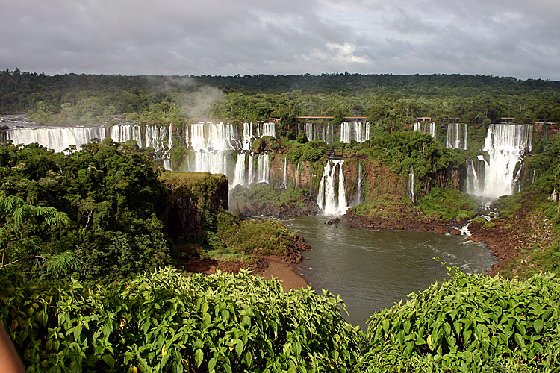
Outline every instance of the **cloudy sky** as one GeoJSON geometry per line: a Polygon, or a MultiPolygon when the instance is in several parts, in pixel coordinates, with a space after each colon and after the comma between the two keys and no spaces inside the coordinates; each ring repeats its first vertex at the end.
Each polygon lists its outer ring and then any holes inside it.
{"type": "Polygon", "coordinates": [[[116,0],[0,0],[0,67],[48,73],[165,74],[193,75],[206,74],[314,74],[340,72],[409,74],[414,73],[448,73],[479,74],[560,80],[560,0],[116,0]]]}

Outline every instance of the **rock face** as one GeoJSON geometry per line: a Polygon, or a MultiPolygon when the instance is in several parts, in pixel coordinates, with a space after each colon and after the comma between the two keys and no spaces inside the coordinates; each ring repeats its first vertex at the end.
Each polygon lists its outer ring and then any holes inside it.
{"type": "Polygon", "coordinates": [[[228,208],[228,185],[227,178],[223,175],[204,173],[176,172],[164,172],[160,178],[168,187],[170,191],[169,199],[165,213],[164,220],[169,235],[173,241],[191,240],[199,236],[205,228],[215,225],[217,214],[228,208]]]}

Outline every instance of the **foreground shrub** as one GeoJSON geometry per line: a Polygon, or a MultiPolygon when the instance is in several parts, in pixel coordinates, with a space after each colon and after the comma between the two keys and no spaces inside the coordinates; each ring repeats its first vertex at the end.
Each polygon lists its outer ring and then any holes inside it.
{"type": "Polygon", "coordinates": [[[510,280],[482,275],[467,275],[454,270],[452,278],[439,285],[435,284],[421,293],[411,294],[407,302],[376,313],[370,318],[367,336],[369,345],[359,365],[359,371],[460,371],[464,372],[481,371],[555,371],[560,364],[560,327],[559,323],[560,281],[551,275],[539,275],[526,280],[510,280]]]}
{"type": "Polygon", "coordinates": [[[284,293],[279,282],[261,279],[244,272],[237,275],[221,273],[206,277],[202,275],[184,276],[169,267],[157,272],[138,277],[125,285],[108,288],[86,289],[76,281],[66,289],[46,291],[35,288],[7,288],[0,296],[0,314],[29,372],[64,371],[141,371],[206,372],[351,371],[357,361],[361,332],[344,321],[340,314],[342,301],[327,293],[319,295],[309,288],[284,293]]]}

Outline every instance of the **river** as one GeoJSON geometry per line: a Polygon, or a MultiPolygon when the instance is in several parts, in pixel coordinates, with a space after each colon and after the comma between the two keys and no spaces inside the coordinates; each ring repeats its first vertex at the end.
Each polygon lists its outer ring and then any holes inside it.
{"type": "Polygon", "coordinates": [[[349,314],[347,318],[351,323],[364,327],[367,319],[374,311],[391,306],[413,291],[423,290],[433,283],[446,278],[446,270],[441,261],[458,267],[466,273],[481,272],[488,270],[493,262],[491,252],[482,245],[468,241],[463,237],[420,232],[376,231],[325,224],[329,217],[300,217],[283,221],[287,226],[302,234],[312,247],[311,251],[304,253],[306,259],[299,264],[298,270],[316,290],[326,289],[341,296],[347,307],[349,314]]]}

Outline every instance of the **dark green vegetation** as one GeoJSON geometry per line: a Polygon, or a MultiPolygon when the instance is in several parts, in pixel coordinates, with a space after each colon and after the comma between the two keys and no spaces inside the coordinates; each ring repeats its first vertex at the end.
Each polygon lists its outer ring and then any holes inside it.
{"type": "Polygon", "coordinates": [[[432,188],[429,193],[418,200],[417,207],[424,214],[428,216],[446,220],[464,220],[473,217],[476,213],[478,209],[478,205],[470,196],[455,189],[450,189],[432,188]]]}
{"type": "Polygon", "coordinates": [[[331,115],[337,117],[348,115],[363,115],[369,117],[370,122],[391,131],[400,129],[420,116],[430,116],[440,124],[452,117],[470,124],[496,122],[501,117],[516,117],[519,122],[541,120],[560,121],[560,87],[558,82],[535,80],[520,81],[513,78],[502,78],[486,76],[438,75],[414,75],[410,76],[388,75],[335,74],[292,76],[193,76],[189,77],[69,75],[48,76],[40,74],[6,70],[0,73],[0,113],[29,113],[37,122],[60,123],[95,123],[112,120],[114,115],[123,114],[146,123],[181,123],[184,119],[195,120],[211,117],[233,121],[264,120],[270,117],[281,118],[285,124],[295,123],[295,117],[301,115],[331,115]]]}
{"type": "Polygon", "coordinates": [[[124,145],[117,145],[109,143],[90,143],[83,150],[67,156],[32,145],[19,149],[10,145],[0,147],[0,216],[2,241],[1,245],[2,271],[24,273],[36,278],[49,278],[58,279],[73,275],[84,279],[109,280],[135,272],[157,267],[169,263],[169,251],[162,223],[156,216],[166,198],[166,192],[158,177],[158,173],[152,163],[143,155],[124,145]]]}

